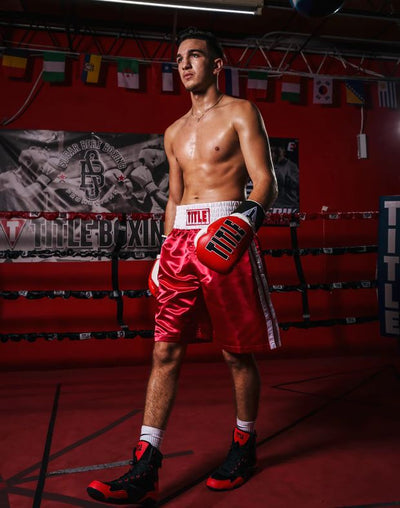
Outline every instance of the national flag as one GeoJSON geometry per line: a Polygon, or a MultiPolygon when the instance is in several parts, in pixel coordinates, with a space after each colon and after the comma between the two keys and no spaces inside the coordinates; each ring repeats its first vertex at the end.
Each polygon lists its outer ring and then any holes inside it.
{"type": "Polygon", "coordinates": [[[248,71],[247,89],[255,98],[260,99],[266,99],[268,80],[268,73],[265,71],[254,71],[248,71]]]}
{"type": "Polygon", "coordinates": [[[381,107],[394,109],[397,108],[397,91],[395,82],[387,81],[378,81],[378,92],[379,106],[381,107]]]}
{"type": "Polygon", "coordinates": [[[332,104],[333,96],[333,80],[330,78],[314,78],[313,85],[313,104],[332,104]]]}
{"type": "Polygon", "coordinates": [[[83,82],[88,83],[98,83],[99,79],[102,59],[101,55],[91,54],[86,54],[84,58],[83,68],[81,78],[83,82]]]}
{"type": "Polygon", "coordinates": [[[122,87],[130,89],[139,89],[139,62],[134,59],[123,58],[118,60],[117,67],[118,65],[118,87],[122,87]]]}
{"type": "Polygon", "coordinates": [[[232,96],[238,97],[240,96],[239,79],[239,70],[236,68],[224,68],[225,86],[225,93],[232,96]]]}
{"type": "Polygon", "coordinates": [[[173,92],[174,90],[174,82],[173,69],[172,64],[168,63],[162,63],[161,67],[162,81],[162,92],[173,92]]]}
{"type": "Polygon", "coordinates": [[[8,77],[20,78],[24,77],[26,72],[28,59],[28,52],[22,50],[16,49],[7,49],[3,54],[2,61],[2,65],[5,72],[8,77]]]}
{"type": "Polygon", "coordinates": [[[65,77],[65,67],[66,57],[65,53],[55,52],[45,52],[43,55],[43,73],[42,77],[44,81],[51,82],[60,82],[64,81],[65,77]]]}
{"type": "Polygon", "coordinates": [[[288,101],[292,103],[299,103],[300,101],[301,91],[300,78],[296,76],[287,76],[282,80],[281,96],[281,100],[288,101]]]}
{"type": "Polygon", "coordinates": [[[346,101],[348,104],[365,105],[365,90],[364,83],[360,80],[345,80],[346,92],[346,101]]]}

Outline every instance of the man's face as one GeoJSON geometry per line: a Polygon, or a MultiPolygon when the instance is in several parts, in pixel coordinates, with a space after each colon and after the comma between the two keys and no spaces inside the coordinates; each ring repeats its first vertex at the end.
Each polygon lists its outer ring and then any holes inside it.
{"type": "Polygon", "coordinates": [[[215,79],[217,72],[216,60],[211,56],[206,41],[197,39],[185,39],[180,45],[178,49],[177,58],[178,68],[181,80],[187,91],[193,92],[205,90],[215,79]]]}

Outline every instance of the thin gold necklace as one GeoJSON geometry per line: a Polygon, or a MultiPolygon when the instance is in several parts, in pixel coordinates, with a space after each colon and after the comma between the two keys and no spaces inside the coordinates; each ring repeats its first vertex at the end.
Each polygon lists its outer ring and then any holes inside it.
{"type": "Polygon", "coordinates": [[[199,116],[195,116],[193,112],[193,108],[192,106],[191,112],[191,116],[196,119],[197,123],[198,122],[212,109],[217,106],[224,96],[224,94],[221,94],[220,96],[214,104],[208,108],[199,116]]]}

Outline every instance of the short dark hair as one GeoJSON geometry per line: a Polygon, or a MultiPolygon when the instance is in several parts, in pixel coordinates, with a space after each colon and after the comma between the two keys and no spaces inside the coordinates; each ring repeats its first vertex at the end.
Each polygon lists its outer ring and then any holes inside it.
{"type": "Polygon", "coordinates": [[[194,39],[205,40],[209,49],[216,57],[220,58],[224,58],[223,50],[219,42],[216,37],[213,33],[201,30],[195,27],[189,27],[178,33],[177,38],[177,46],[179,46],[184,40],[189,39],[194,39]]]}

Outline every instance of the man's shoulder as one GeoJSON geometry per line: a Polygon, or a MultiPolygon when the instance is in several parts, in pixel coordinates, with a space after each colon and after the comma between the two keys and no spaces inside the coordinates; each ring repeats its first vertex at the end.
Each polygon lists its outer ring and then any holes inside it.
{"type": "Polygon", "coordinates": [[[258,112],[258,108],[250,101],[246,99],[243,99],[230,96],[227,95],[225,104],[233,112],[240,115],[246,115],[253,114],[258,112]]]}
{"type": "Polygon", "coordinates": [[[232,107],[239,108],[245,108],[252,107],[252,104],[249,100],[235,97],[226,94],[225,99],[225,103],[230,106],[232,107]]]}
{"type": "Polygon", "coordinates": [[[225,103],[227,116],[229,116],[235,126],[244,125],[252,125],[259,121],[261,115],[258,109],[251,101],[234,97],[228,96],[225,103]]]}

